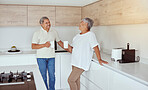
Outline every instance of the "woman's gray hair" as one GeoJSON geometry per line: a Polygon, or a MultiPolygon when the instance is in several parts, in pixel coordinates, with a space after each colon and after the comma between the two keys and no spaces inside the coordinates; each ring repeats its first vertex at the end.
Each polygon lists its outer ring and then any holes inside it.
{"type": "Polygon", "coordinates": [[[88,18],[85,18],[81,20],[87,23],[88,23],[88,30],[90,30],[93,25],[94,21],[92,19],[88,18]]]}
{"type": "Polygon", "coordinates": [[[44,20],[46,19],[50,20],[46,17],[42,17],[39,22],[41,24],[43,24],[44,20]]]}

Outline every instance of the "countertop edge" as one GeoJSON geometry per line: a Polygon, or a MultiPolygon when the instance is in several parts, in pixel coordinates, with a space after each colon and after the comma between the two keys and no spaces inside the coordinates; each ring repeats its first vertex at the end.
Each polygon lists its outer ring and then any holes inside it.
{"type": "MultiPolygon", "coordinates": [[[[148,86],[148,82],[139,78],[134,76],[122,71],[112,67],[107,64],[103,64],[103,66],[109,69],[121,74],[125,76],[138,82],[147,86],[148,86]]],[[[96,59],[92,59],[92,61],[100,65],[98,61],[96,59]]]]}

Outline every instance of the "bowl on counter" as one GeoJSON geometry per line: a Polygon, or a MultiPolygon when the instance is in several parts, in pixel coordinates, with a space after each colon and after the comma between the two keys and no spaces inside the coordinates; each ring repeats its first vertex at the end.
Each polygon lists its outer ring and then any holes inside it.
{"type": "Polygon", "coordinates": [[[16,46],[12,46],[11,49],[11,51],[16,51],[17,50],[16,46]]]}

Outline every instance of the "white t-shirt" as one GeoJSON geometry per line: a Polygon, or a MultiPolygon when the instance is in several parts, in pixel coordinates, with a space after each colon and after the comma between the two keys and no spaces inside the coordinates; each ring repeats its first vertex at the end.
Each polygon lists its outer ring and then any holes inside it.
{"type": "Polygon", "coordinates": [[[98,45],[99,45],[96,38],[94,33],[90,31],[84,34],[77,34],[73,39],[72,45],[73,47],[71,61],[71,65],[75,66],[82,69],[86,71],[89,70],[89,69],[91,62],[93,54],[93,50],[94,52],[93,48],[98,45]]]}
{"type": "MultiPolygon", "coordinates": [[[[37,44],[44,44],[48,41],[55,41],[56,39],[57,42],[60,41],[58,34],[55,30],[50,29],[48,32],[41,27],[41,29],[35,32],[32,39],[32,43],[37,44]]],[[[43,48],[37,49],[37,58],[54,58],[55,56],[55,49],[50,47],[49,48],[45,47],[43,48]]]]}

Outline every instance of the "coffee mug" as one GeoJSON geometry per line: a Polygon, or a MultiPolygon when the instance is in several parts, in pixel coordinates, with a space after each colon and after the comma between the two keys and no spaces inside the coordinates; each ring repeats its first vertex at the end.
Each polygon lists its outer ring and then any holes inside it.
{"type": "Polygon", "coordinates": [[[68,41],[64,41],[64,48],[68,48],[68,41]]]}
{"type": "Polygon", "coordinates": [[[50,41],[51,46],[49,47],[54,48],[54,41],[50,41]]]}

